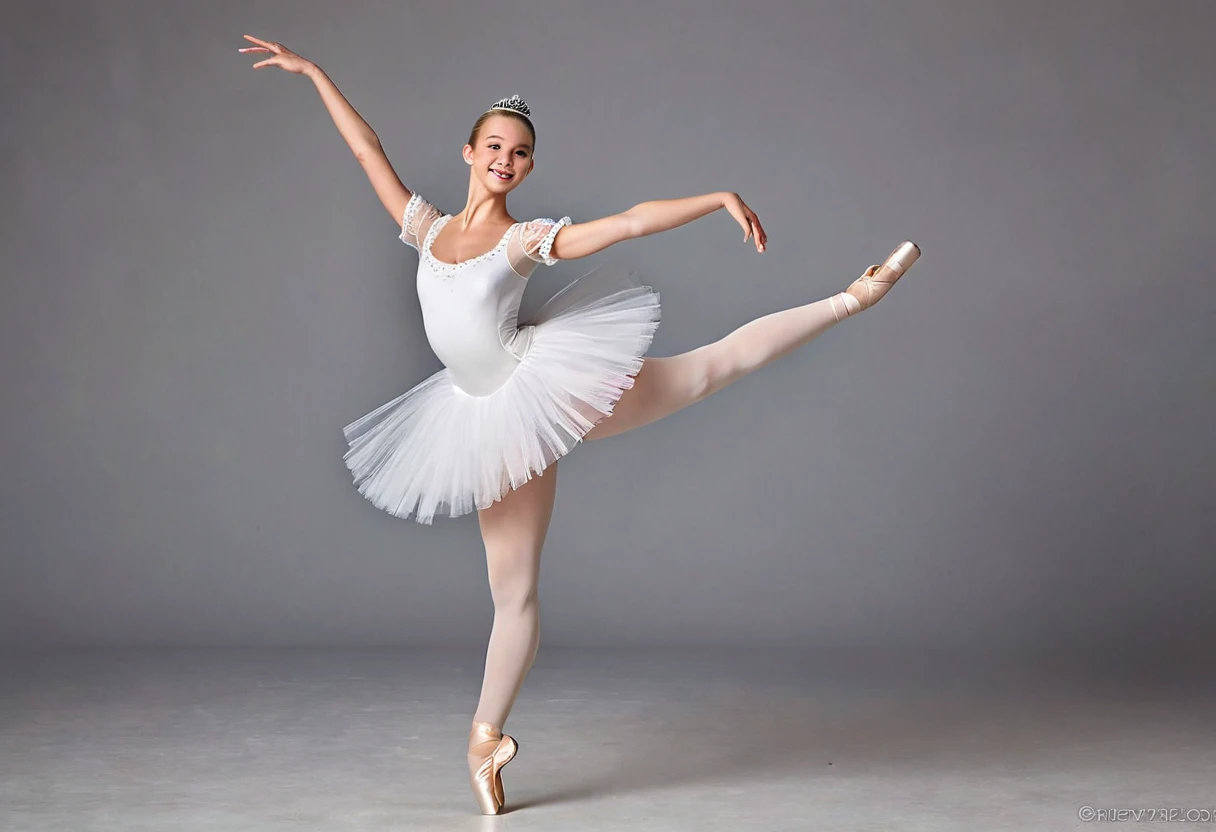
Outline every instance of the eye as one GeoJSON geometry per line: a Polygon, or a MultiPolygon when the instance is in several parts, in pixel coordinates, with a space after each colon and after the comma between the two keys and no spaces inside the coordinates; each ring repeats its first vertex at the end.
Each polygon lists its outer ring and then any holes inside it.
{"type": "Polygon", "coordinates": [[[495,143],[493,143],[487,146],[492,149],[496,149],[500,146],[499,145],[495,143]]]}
{"type": "Polygon", "coordinates": [[[528,152],[521,150],[517,152],[522,156],[526,157],[528,152]]]}

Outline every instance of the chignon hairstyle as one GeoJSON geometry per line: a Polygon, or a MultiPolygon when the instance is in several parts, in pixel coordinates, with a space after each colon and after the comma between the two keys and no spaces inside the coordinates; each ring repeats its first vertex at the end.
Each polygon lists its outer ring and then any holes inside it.
{"type": "Polygon", "coordinates": [[[535,154],[536,134],[535,129],[530,119],[519,112],[508,110],[497,110],[491,109],[481,115],[474,124],[468,141],[468,145],[476,147],[480,132],[486,121],[492,116],[499,115],[513,118],[522,123],[528,130],[532,137],[533,155],[535,154]]]}

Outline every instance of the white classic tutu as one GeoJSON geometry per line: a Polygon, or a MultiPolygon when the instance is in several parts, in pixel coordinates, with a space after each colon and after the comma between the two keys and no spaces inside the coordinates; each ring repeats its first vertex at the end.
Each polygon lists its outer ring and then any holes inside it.
{"type": "Polygon", "coordinates": [[[570,283],[550,299],[521,328],[534,327],[529,348],[503,385],[488,395],[474,396],[457,387],[447,367],[343,429],[350,448],[343,458],[360,492],[374,505],[394,515],[429,525],[435,515],[459,516],[489,506],[573,449],[596,423],[611,413],[624,390],[631,388],[660,321],[659,294],[621,266],[602,266],[570,283]]]}

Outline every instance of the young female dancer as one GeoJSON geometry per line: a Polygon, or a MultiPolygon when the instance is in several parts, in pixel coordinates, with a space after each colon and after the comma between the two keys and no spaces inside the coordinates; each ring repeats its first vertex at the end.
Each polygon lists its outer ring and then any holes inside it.
{"type": "Polygon", "coordinates": [[[881,266],[872,266],[841,294],[755,319],[717,341],[677,356],[644,358],[660,319],[658,294],[625,271],[601,266],[562,289],[526,324],[518,324],[518,309],[526,282],[536,265],[589,256],[618,242],[677,227],[724,207],[762,253],[768,239],[755,213],[734,192],[646,202],[619,214],[576,225],[568,217],[517,222],[507,213],[506,198],[534,170],[536,137],[527,104],[516,96],[498,102],[478,118],[462,154],[470,169],[466,207],[457,215],[446,215],[400,183],[376,135],[320,68],[279,44],[244,35],[256,45],[239,51],[270,54],[253,68],[273,66],[311,78],[334,121],[400,231],[400,239],[420,252],[417,285],[428,340],[445,369],[343,429],[351,449],[344,457],[362,494],[383,510],[429,524],[436,513],[458,516],[476,510],[486,553],[494,613],[480,698],[470,731],[467,756],[472,789],[483,814],[499,814],[505,802],[500,769],[515,757],[519,744],[501,731],[539,647],[538,577],[541,552],[554,504],[558,460],[578,444],[651,423],[721,390],[734,381],[805,344],[837,322],[876,303],[920,253],[906,242],[881,266]]]}

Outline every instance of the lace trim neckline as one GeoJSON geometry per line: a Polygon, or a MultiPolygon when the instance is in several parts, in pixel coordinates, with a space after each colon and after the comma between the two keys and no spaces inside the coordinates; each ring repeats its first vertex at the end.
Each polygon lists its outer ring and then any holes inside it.
{"type": "Polygon", "coordinates": [[[462,268],[484,261],[495,254],[507,245],[511,232],[521,223],[515,222],[507,229],[494,247],[480,255],[454,263],[450,263],[438,260],[431,251],[432,244],[439,232],[454,215],[445,215],[433,222],[424,242],[423,252],[429,263],[435,271],[445,275],[450,275],[462,268]]]}

